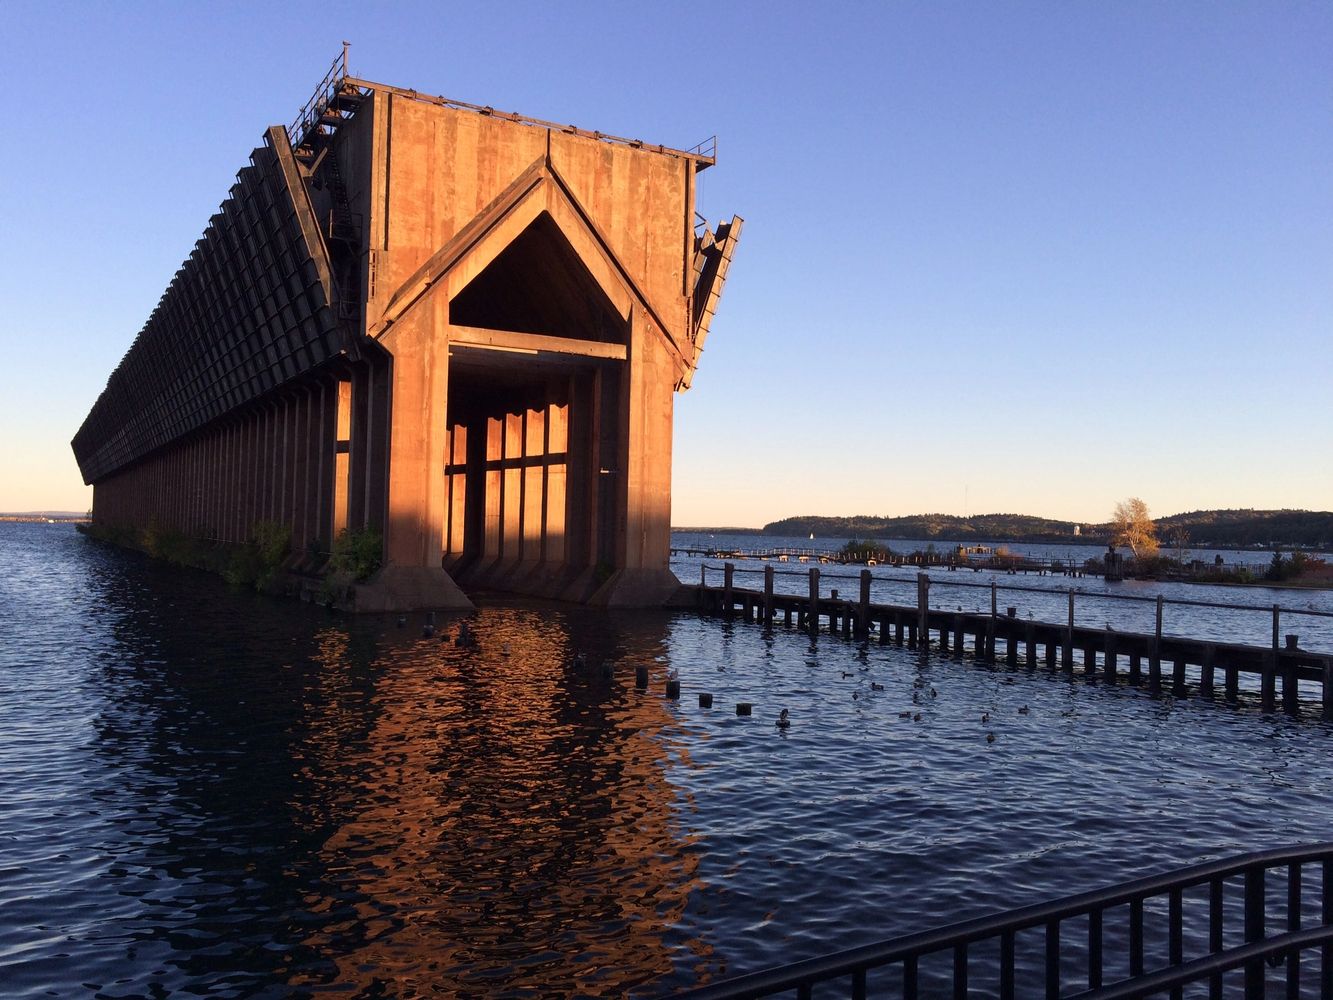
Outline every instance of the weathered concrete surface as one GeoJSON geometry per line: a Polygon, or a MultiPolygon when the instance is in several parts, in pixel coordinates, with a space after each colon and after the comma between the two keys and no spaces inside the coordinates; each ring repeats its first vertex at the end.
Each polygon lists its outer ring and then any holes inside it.
{"type": "MultiPolygon", "coordinates": [[[[362,610],[469,606],[463,588],[485,588],[621,606],[662,605],[680,586],[668,570],[673,392],[689,383],[741,223],[696,232],[694,178],[712,157],[619,141],[348,78],[340,82],[321,120],[330,126],[295,136],[295,151],[270,129],[269,182],[263,197],[277,190],[290,254],[272,262],[252,245],[254,225],[225,225],[235,214],[224,204],[218,245],[257,256],[271,269],[303,276],[324,328],[335,315],[342,349],[332,358],[254,347],[247,356],[283,373],[274,390],[242,405],[213,404],[214,420],[173,439],[170,427],[143,441],[120,466],[103,444],[128,429],[103,413],[75,448],[98,458],[84,473],[95,484],[94,519],[167,526],[229,541],[244,541],[256,520],[286,523],[301,549],[324,549],[342,529],[382,533],[384,569],[355,595],[362,610]]],[[[107,389],[121,399],[189,400],[191,388],[149,378],[127,389],[117,371],[107,389]]],[[[187,317],[215,298],[206,279],[170,289],[164,306],[187,317]]],[[[309,327],[310,308],[289,308],[280,281],[267,327],[309,327]]],[[[159,345],[141,335],[126,360],[152,370],[159,345]]]]}

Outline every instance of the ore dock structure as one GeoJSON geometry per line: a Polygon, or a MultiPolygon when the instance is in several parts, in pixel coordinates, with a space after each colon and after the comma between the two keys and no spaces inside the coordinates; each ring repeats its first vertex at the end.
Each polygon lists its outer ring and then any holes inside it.
{"type": "Polygon", "coordinates": [[[355,610],[469,607],[468,591],[482,589],[617,606],[650,606],[670,600],[679,586],[669,569],[673,393],[690,385],[741,228],[739,217],[710,228],[695,212],[696,175],[715,163],[715,141],[686,151],[605,135],[358,79],[347,74],[344,52],[291,127],[270,127],[71,442],[85,480],[94,487],[93,525],[141,530],[151,524],[224,544],[244,544],[260,521],[289,526],[293,562],[318,557],[345,528],[382,538],[382,568],[350,598],[355,610]]]}

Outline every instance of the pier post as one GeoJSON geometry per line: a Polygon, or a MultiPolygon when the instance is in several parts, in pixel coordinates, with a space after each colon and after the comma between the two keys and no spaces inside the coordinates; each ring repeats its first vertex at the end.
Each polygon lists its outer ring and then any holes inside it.
{"type": "Polygon", "coordinates": [[[1075,603],[1074,590],[1071,586],[1068,591],[1068,616],[1062,660],[1063,670],[1068,671],[1073,671],[1073,649],[1074,637],[1075,603]]]}
{"type": "Polygon", "coordinates": [[[963,614],[961,612],[954,615],[954,638],[953,651],[955,658],[960,658],[964,655],[966,643],[965,627],[963,614]]]}
{"type": "Polygon", "coordinates": [[[1155,620],[1155,632],[1149,660],[1150,688],[1154,691],[1160,690],[1161,670],[1161,650],[1163,623],[1164,597],[1160,594],[1156,597],[1155,620]]]}
{"type": "Polygon", "coordinates": [[[1006,635],[1006,664],[1012,667],[1017,665],[1017,652],[1016,607],[1008,607],[1007,612],[1006,635]]]}
{"type": "Polygon", "coordinates": [[[917,648],[923,651],[929,648],[928,614],[929,608],[929,593],[930,581],[928,575],[920,571],[917,575],[918,590],[917,625],[917,648]]]}
{"type": "Polygon", "coordinates": [[[869,569],[861,569],[860,574],[860,586],[858,616],[858,636],[863,639],[869,635],[870,614],[871,578],[871,573],[869,569]]]}
{"type": "Polygon", "coordinates": [[[1298,684],[1298,666],[1294,660],[1289,660],[1283,670],[1282,682],[1283,686],[1283,710],[1290,715],[1299,715],[1298,684]]]}
{"type": "MultiPolygon", "coordinates": [[[[1299,668],[1297,661],[1289,656],[1283,672],[1283,693],[1284,711],[1293,715],[1299,714],[1298,688],[1299,668]]],[[[1298,635],[1288,633],[1285,637],[1287,652],[1298,652],[1298,635]]]]}
{"type": "Polygon", "coordinates": [[[1140,684],[1142,677],[1142,658],[1140,653],[1136,651],[1131,653],[1129,659],[1128,680],[1131,685],[1136,686],[1140,684]]]}
{"type": "Polygon", "coordinates": [[[730,562],[724,562],[724,615],[728,618],[732,617],[733,603],[733,592],[734,564],[730,562]]]}
{"type": "Polygon", "coordinates": [[[1105,636],[1104,663],[1104,673],[1105,681],[1109,684],[1114,684],[1117,679],[1117,662],[1118,652],[1115,632],[1108,625],[1105,636]]]}
{"type": "Polygon", "coordinates": [[[1238,699],[1238,677],[1239,671],[1234,662],[1228,662],[1224,668],[1225,698],[1228,704],[1235,704],[1238,699]]]}
{"type": "Polygon", "coordinates": [[[1333,657],[1327,657],[1323,659],[1322,672],[1322,681],[1323,685],[1322,698],[1322,715],[1324,722],[1333,721],[1333,657]]]}
{"type": "Polygon", "coordinates": [[[1279,662],[1279,645],[1280,611],[1279,605],[1275,604],[1272,607],[1272,627],[1271,650],[1266,657],[1262,669],[1261,692],[1261,708],[1265,713],[1274,711],[1276,679],[1279,662]]]}
{"type": "Polygon", "coordinates": [[[1200,693],[1202,697],[1212,698],[1214,694],[1215,680],[1215,645],[1207,644],[1204,648],[1203,661],[1201,665],[1200,688],[1200,693]]]}
{"type": "Polygon", "coordinates": [[[766,627],[772,627],[774,616],[774,568],[771,564],[767,564],[764,569],[763,621],[766,627]]]}
{"type": "Polygon", "coordinates": [[[1173,694],[1177,696],[1183,696],[1186,692],[1186,662],[1184,653],[1179,653],[1174,661],[1173,678],[1173,694]]]}
{"type": "Polygon", "coordinates": [[[819,603],[819,580],[820,572],[817,567],[811,567],[809,571],[809,596],[808,631],[812,638],[818,635],[819,603]]]}
{"type": "Polygon", "coordinates": [[[1025,626],[1026,664],[1030,667],[1036,666],[1038,659],[1036,637],[1035,633],[1036,627],[1034,621],[1029,620],[1025,626]]]}

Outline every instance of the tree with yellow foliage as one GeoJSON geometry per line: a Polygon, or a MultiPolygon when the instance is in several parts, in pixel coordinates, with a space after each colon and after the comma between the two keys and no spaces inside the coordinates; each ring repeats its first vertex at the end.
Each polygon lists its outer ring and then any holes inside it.
{"type": "Polygon", "coordinates": [[[1155,525],[1150,517],[1146,503],[1141,498],[1133,497],[1116,504],[1110,523],[1114,544],[1128,547],[1136,560],[1156,556],[1159,548],[1155,525]]]}

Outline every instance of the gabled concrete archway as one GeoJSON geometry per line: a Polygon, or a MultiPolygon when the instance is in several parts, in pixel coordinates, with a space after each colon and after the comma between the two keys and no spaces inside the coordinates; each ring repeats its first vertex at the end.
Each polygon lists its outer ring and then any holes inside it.
{"type": "Polygon", "coordinates": [[[393,355],[425,358],[426,364],[393,364],[393,416],[389,466],[387,554],[383,585],[399,580],[452,593],[457,579],[472,588],[491,588],[583,601],[660,605],[680,586],[667,568],[672,393],[684,360],[648,302],[545,159],[534,164],[405,284],[391,300],[377,338],[393,355]]]}

